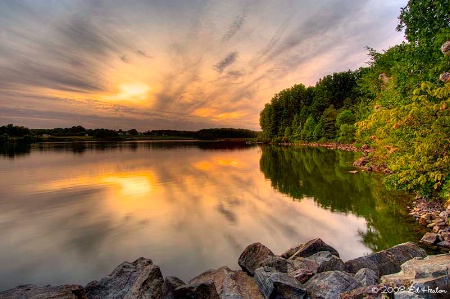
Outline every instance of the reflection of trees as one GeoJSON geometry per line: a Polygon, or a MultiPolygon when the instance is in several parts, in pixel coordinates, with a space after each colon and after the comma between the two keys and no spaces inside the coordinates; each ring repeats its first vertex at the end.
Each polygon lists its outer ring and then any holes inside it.
{"type": "Polygon", "coordinates": [[[260,167],[266,178],[270,179],[273,187],[280,192],[290,195],[294,200],[300,200],[305,197],[313,197],[315,202],[320,206],[335,212],[350,213],[366,218],[367,226],[367,232],[360,232],[361,238],[366,245],[373,250],[380,250],[399,243],[411,240],[417,241],[421,233],[413,229],[417,227],[407,214],[406,205],[408,198],[392,192],[387,192],[376,174],[359,173],[355,175],[348,173],[355,154],[350,152],[332,151],[321,148],[286,148],[272,146],[274,147],[262,147],[262,154],[260,162],[260,167]]]}
{"type": "Polygon", "coordinates": [[[4,144],[0,144],[0,157],[5,156],[11,158],[16,158],[21,156],[25,156],[29,155],[31,150],[31,146],[30,144],[18,143],[6,143],[4,144]]]}

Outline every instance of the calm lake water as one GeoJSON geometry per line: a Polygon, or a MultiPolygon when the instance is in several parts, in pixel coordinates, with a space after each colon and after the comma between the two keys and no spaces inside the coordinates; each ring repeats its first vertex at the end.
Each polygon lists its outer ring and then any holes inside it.
{"type": "Polygon", "coordinates": [[[406,214],[404,202],[406,198],[386,191],[376,175],[348,173],[355,157],[353,153],[312,148],[287,148],[272,146],[250,146],[242,144],[178,142],[136,142],[120,143],[42,144],[19,148],[0,147],[0,290],[31,283],[40,285],[74,283],[83,285],[108,274],[123,261],[132,261],[141,256],[150,258],[161,267],[164,276],[173,275],[188,280],[208,269],[225,265],[238,270],[237,260],[241,252],[248,244],[259,241],[279,254],[294,245],[319,237],[337,249],[346,260],[407,241],[419,241],[421,234],[420,229],[406,214]]]}

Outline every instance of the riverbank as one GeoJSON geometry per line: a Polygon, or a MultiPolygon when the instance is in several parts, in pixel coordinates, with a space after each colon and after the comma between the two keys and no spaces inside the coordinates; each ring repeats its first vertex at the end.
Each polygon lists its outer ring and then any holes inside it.
{"type": "Polygon", "coordinates": [[[160,267],[154,265],[152,260],[142,257],[131,263],[125,262],[116,267],[109,276],[90,282],[86,286],[74,285],[48,286],[23,285],[0,293],[0,299],[33,298],[95,299],[112,298],[142,299],[146,298],[161,299],[202,298],[217,299],[242,298],[248,299],[291,298],[321,298],[325,299],[350,298],[380,298],[385,295],[396,298],[446,298],[450,292],[450,275],[447,268],[450,263],[450,253],[446,254],[428,256],[424,250],[414,243],[404,243],[382,251],[343,262],[336,249],[317,238],[293,247],[278,255],[262,244],[256,243],[248,245],[237,260],[242,270],[232,270],[225,266],[217,269],[209,270],[195,277],[186,283],[176,277],[163,277],[160,267]]]}

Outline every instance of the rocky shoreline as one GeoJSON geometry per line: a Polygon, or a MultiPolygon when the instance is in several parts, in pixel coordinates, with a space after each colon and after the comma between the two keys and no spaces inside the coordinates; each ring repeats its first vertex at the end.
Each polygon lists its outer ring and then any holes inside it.
{"type": "Polygon", "coordinates": [[[204,272],[186,283],[176,277],[163,277],[160,268],[153,264],[152,260],[142,257],[131,263],[125,262],[116,267],[109,276],[90,282],[86,286],[74,285],[50,286],[39,287],[34,285],[23,285],[0,293],[0,299],[15,299],[19,298],[36,299],[50,298],[73,299],[142,299],[146,298],[159,299],[281,299],[307,298],[318,299],[382,298],[450,298],[450,253],[430,256],[416,244],[411,242],[400,244],[391,248],[344,262],[336,249],[317,238],[293,247],[278,256],[260,242],[248,245],[239,257],[238,264],[243,269],[237,271],[224,267],[204,272]]]}

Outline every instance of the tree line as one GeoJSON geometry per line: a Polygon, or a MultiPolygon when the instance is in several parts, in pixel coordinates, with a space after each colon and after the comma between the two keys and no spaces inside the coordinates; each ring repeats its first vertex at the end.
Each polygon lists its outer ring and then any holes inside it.
{"type": "Polygon", "coordinates": [[[426,196],[438,196],[449,199],[450,195],[450,45],[450,7],[449,1],[437,0],[410,0],[405,7],[401,8],[397,30],[404,30],[406,41],[381,52],[368,47],[369,66],[356,70],[337,73],[326,76],[318,81],[315,86],[306,87],[299,83],[276,94],[260,113],[261,140],[269,142],[294,142],[329,141],[345,143],[367,144],[376,150],[371,155],[379,163],[385,164],[393,173],[386,178],[386,182],[390,188],[417,192],[426,196]]]}
{"type": "Polygon", "coordinates": [[[18,126],[11,124],[0,126],[0,143],[16,142],[27,143],[31,143],[41,141],[46,141],[59,140],[64,137],[84,137],[96,139],[113,140],[121,140],[138,136],[147,137],[152,137],[152,139],[181,138],[207,140],[235,138],[256,138],[258,133],[254,131],[246,129],[226,128],[217,128],[203,129],[196,131],[166,130],[151,130],[140,132],[136,129],[124,130],[120,129],[116,130],[101,128],[91,129],[87,129],[82,126],[75,126],[64,128],[42,129],[32,129],[22,126],[18,126]]]}

